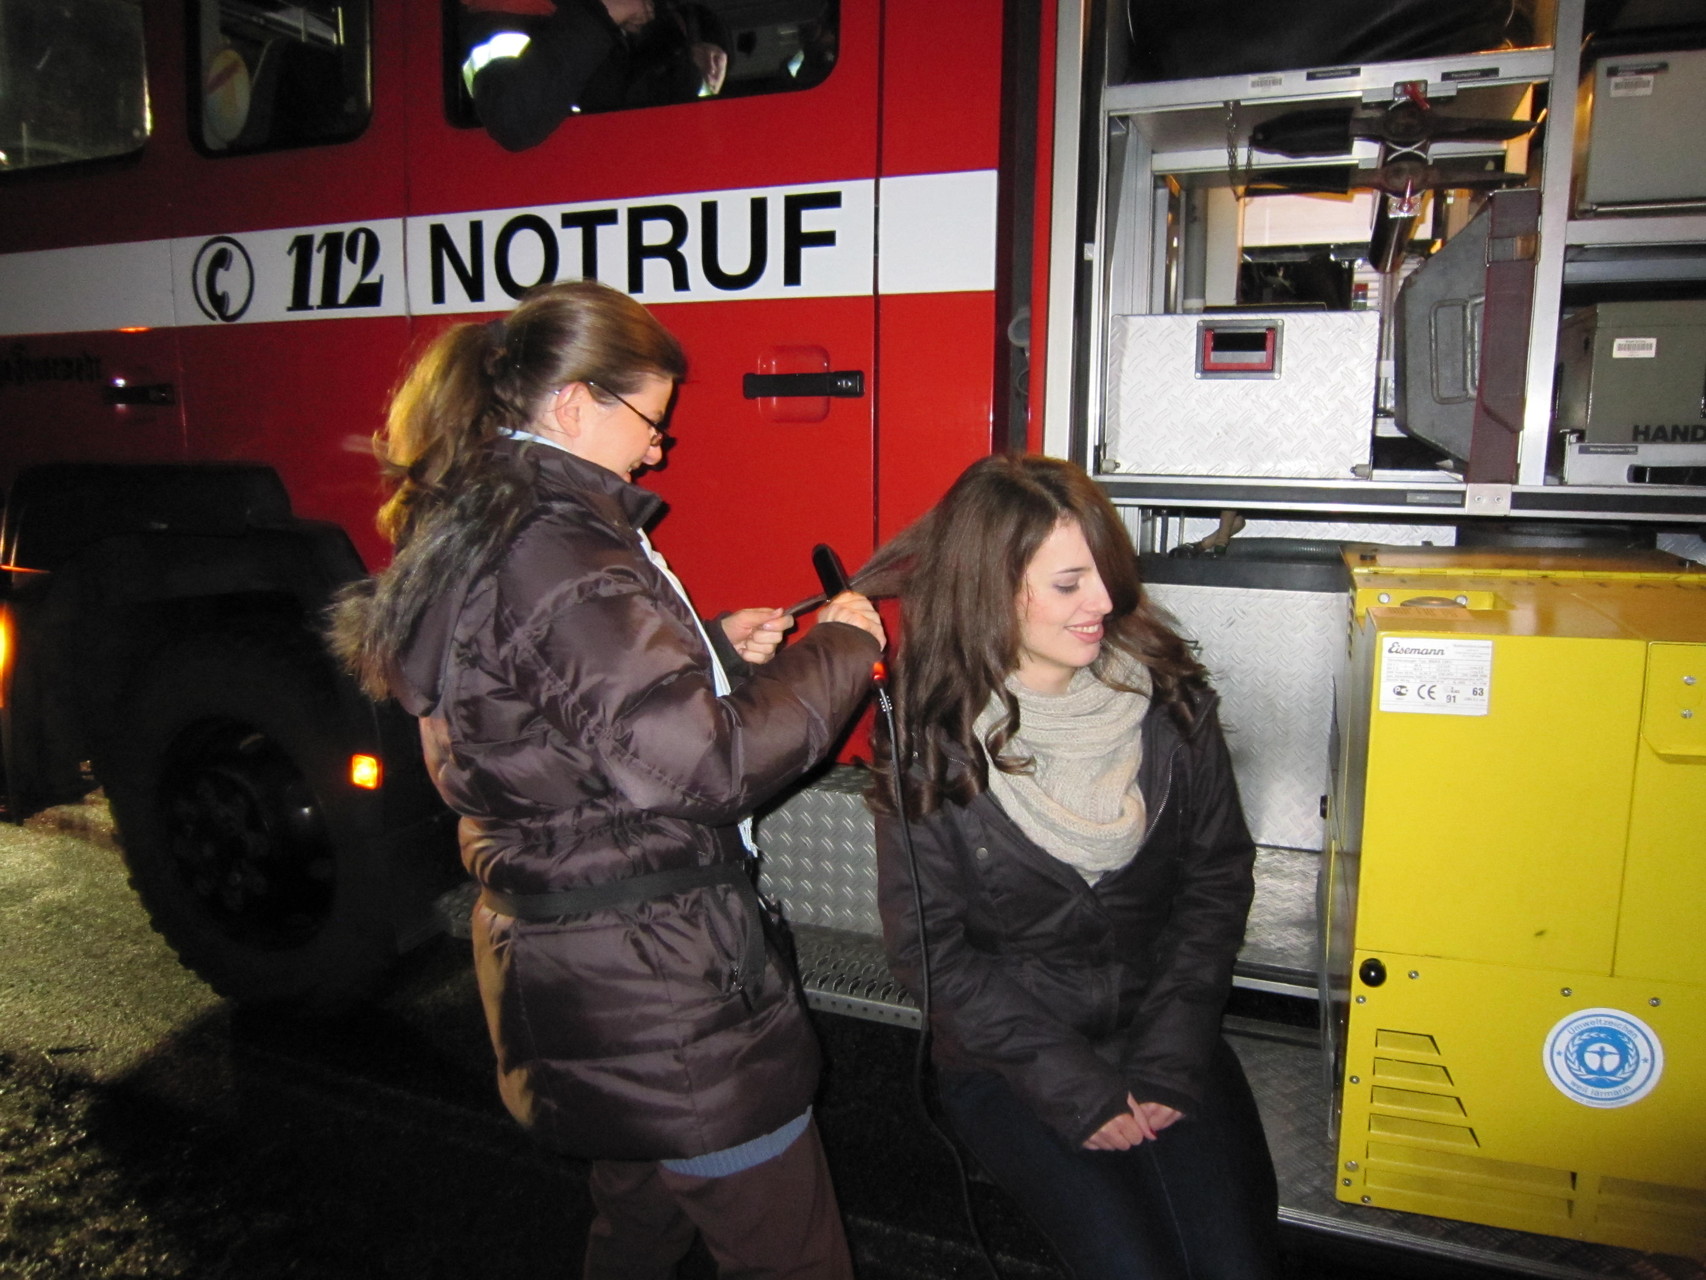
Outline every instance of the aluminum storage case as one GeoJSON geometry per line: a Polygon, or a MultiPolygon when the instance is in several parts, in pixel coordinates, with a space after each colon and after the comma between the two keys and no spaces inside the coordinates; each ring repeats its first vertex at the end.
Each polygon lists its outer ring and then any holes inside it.
{"type": "MultiPolygon", "coordinates": [[[[1532,239],[1539,227],[1539,192],[1528,188],[1493,193],[1475,217],[1405,281],[1397,298],[1394,343],[1397,385],[1396,422],[1402,430],[1460,460],[1496,464],[1502,458],[1515,462],[1509,435],[1521,421],[1533,284],[1532,239]]],[[[1511,479],[1494,473],[1482,479],[1511,479]]]]}
{"type": "Polygon", "coordinates": [[[1578,137],[1576,205],[1582,212],[1661,203],[1706,201],[1706,136],[1699,124],[1706,116],[1706,49],[1604,57],[1596,61],[1581,87],[1584,98],[1591,96],[1589,127],[1578,137]]]}
{"type": "Polygon", "coordinates": [[[1370,461],[1380,317],[1373,311],[1321,312],[1298,311],[1115,316],[1111,326],[1107,418],[1103,470],[1131,474],[1347,479],[1370,461]]]}

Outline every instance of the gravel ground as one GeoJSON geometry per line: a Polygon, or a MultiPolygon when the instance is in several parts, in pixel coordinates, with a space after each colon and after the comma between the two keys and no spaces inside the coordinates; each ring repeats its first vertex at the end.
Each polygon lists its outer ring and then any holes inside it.
{"type": "MultiPolygon", "coordinates": [[[[574,1278],[591,1213],[583,1165],[546,1156],[522,1137],[499,1107],[466,945],[444,938],[410,960],[387,998],[345,1023],[302,1022],[232,1009],[181,968],[146,923],[126,884],[99,799],[0,830],[0,1194],[0,1278],[23,1280],[275,1280],[474,1280],[574,1278]]],[[[861,1280],[988,1277],[966,1227],[952,1162],[919,1121],[911,1080],[913,1033],[842,1018],[819,1019],[828,1065],[818,1113],[861,1280]]],[[[1004,1280],[1063,1280],[1046,1247],[997,1190],[974,1178],[969,1193],[1004,1280]]],[[[1292,1236],[1287,1280],[1445,1280],[1447,1270],[1323,1255],[1323,1241],[1292,1236]]],[[[684,1263],[681,1280],[710,1280],[715,1270],[701,1250],[684,1263]]]]}

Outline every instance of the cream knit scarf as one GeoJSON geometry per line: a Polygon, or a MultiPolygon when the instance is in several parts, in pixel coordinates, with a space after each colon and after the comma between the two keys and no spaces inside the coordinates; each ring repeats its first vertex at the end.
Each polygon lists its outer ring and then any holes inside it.
{"type": "MultiPolygon", "coordinates": [[[[1010,675],[1005,683],[1020,705],[1019,731],[1003,753],[1033,759],[1031,772],[1011,775],[991,766],[988,771],[990,793],[1027,836],[1054,857],[1074,867],[1090,884],[1131,861],[1145,827],[1146,811],[1136,780],[1142,755],[1140,727],[1149,708],[1152,685],[1147,668],[1118,654],[1108,655],[1117,664],[1109,675],[1141,691],[1128,694],[1105,685],[1087,667],[1075,673],[1064,695],[1043,695],[1027,689],[1010,675]]],[[[980,743],[1005,714],[1001,700],[994,696],[974,723],[980,743]]]]}

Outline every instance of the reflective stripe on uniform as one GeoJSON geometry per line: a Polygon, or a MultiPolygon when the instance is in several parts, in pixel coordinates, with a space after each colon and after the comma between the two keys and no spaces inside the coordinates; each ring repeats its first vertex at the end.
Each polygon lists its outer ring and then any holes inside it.
{"type": "Polygon", "coordinates": [[[471,97],[474,91],[474,80],[478,73],[494,60],[520,56],[530,43],[530,37],[523,32],[501,31],[471,49],[461,68],[464,84],[471,97]]]}

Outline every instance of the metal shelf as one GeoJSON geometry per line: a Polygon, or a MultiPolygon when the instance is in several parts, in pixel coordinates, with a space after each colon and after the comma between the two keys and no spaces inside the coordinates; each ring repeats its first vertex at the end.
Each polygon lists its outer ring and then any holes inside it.
{"type": "Polygon", "coordinates": [[[1659,215],[1633,217],[1611,216],[1571,219],[1565,227],[1566,244],[1573,246],[1633,246],[1706,244],[1706,215],[1699,214],[1659,215]]]}
{"type": "MultiPolygon", "coordinates": [[[[1471,487],[1460,483],[1408,483],[1389,481],[1315,481],[1260,478],[1149,476],[1102,474],[1095,478],[1115,502],[1143,506],[1215,511],[1231,508],[1247,511],[1329,511],[1363,515],[1424,517],[1480,515],[1471,499],[1471,487]]],[[[1509,497],[1505,515],[1589,520],[1635,520],[1651,523],[1706,520],[1706,490],[1675,486],[1519,486],[1478,486],[1474,489],[1498,489],[1500,497],[1509,497]]]]}
{"type": "Polygon", "coordinates": [[[1189,80],[1108,86],[1102,103],[1108,116],[1218,110],[1229,100],[1248,106],[1276,103],[1287,105],[1365,97],[1388,98],[1395,83],[1426,80],[1430,97],[1440,99],[1489,86],[1530,84],[1551,78],[1554,56],[1548,47],[1412,60],[1189,80]]]}
{"type": "Polygon", "coordinates": [[[1675,244],[1659,243],[1650,245],[1606,246],[1574,246],[1566,254],[1563,279],[1566,285],[1575,285],[1668,282],[1706,280],[1706,243],[1675,244]]]}

